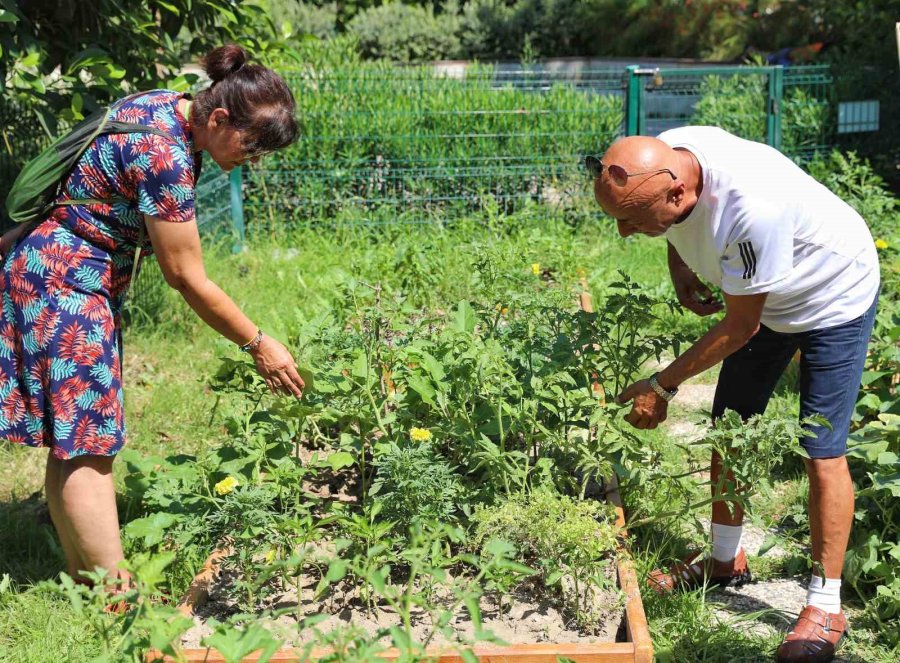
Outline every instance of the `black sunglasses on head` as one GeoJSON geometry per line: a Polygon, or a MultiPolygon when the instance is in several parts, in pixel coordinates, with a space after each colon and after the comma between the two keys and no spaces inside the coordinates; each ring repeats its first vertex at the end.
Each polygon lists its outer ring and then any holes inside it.
{"type": "Polygon", "coordinates": [[[627,182],[628,178],[640,175],[652,175],[664,172],[669,174],[674,181],[678,178],[669,168],[633,173],[628,173],[623,167],[613,164],[607,165],[602,162],[599,157],[592,155],[584,156],[583,164],[589,175],[592,179],[600,178],[605,167],[613,182],[620,186],[624,186],[627,182]]]}

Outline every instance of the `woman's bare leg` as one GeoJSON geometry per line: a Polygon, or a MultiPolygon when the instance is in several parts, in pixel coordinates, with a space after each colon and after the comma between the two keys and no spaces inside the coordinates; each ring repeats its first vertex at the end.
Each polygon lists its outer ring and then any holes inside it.
{"type": "Polygon", "coordinates": [[[78,578],[80,571],[85,570],[85,564],[69,530],[69,524],[62,510],[61,496],[60,492],[62,467],[65,462],[55,457],[51,449],[47,459],[45,479],[45,492],[52,521],[57,532],[65,558],[67,574],[74,578],[78,578]]]}
{"type": "Polygon", "coordinates": [[[62,510],[74,543],[85,566],[90,570],[100,567],[107,570],[110,577],[129,578],[128,573],[118,568],[124,557],[120,537],[118,516],[112,472],[113,457],[99,456],[82,456],[64,462],[60,476],[60,491],[62,510]]]}

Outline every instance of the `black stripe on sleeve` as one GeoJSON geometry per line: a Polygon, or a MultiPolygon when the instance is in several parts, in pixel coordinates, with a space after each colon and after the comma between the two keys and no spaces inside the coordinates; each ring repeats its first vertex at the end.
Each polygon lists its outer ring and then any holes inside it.
{"type": "Polygon", "coordinates": [[[749,254],[751,265],[749,276],[752,280],[756,273],[757,263],[757,259],[752,243],[748,241],[746,244],[747,250],[749,254]]]}
{"type": "Polygon", "coordinates": [[[742,277],[745,281],[747,279],[750,267],[747,255],[746,256],[744,244],[743,242],[739,242],[738,245],[740,256],[742,260],[744,268],[744,272],[742,277]]]}

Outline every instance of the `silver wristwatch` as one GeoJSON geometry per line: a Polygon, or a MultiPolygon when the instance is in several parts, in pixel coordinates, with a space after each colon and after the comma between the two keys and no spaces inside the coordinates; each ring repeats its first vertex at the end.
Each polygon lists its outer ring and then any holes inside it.
{"type": "Polygon", "coordinates": [[[654,373],[649,379],[649,383],[651,387],[656,394],[667,402],[672,400],[678,392],[678,388],[677,387],[671,390],[672,391],[667,390],[660,385],[658,381],[658,373],[654,373]]]}

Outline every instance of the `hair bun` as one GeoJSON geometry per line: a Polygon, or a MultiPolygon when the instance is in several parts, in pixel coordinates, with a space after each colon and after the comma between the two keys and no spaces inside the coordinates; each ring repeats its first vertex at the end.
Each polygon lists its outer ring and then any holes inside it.
{"type": "Polygon", "coordinates": [[[203,67],[210,80],[214,83],[221,81],[229,75],[235,73],[241,69],[248,60],[248,54],[243,48],[235,44],[228,44],[210,51],[203,60],[203,67]]]}

